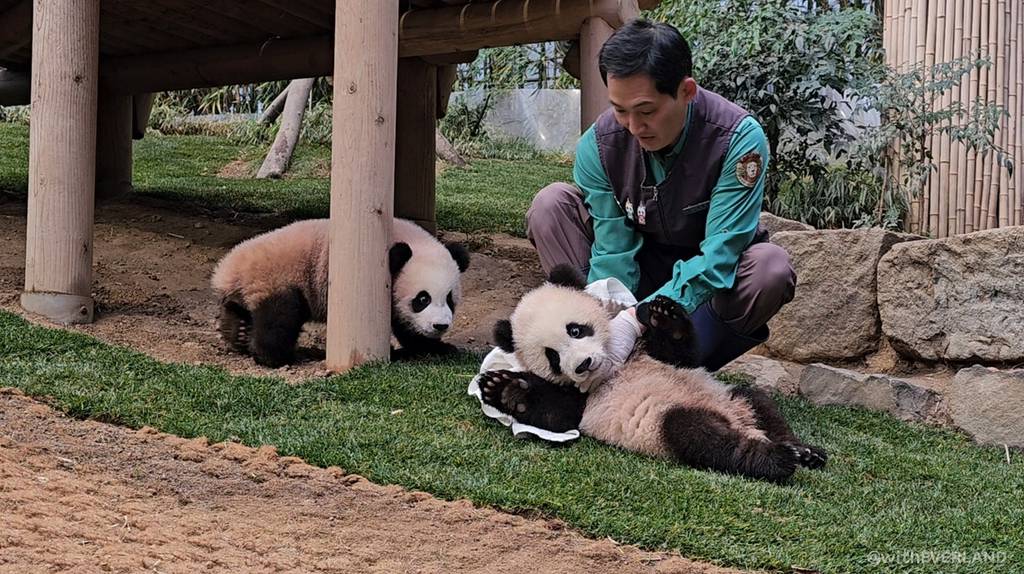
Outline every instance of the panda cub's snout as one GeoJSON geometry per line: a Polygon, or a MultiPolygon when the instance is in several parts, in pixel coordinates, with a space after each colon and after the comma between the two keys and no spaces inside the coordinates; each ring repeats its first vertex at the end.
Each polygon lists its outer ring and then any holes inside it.
{"type": "Polygon", "coordinates": [[[593,362],[592,358],[588,357],[578,365],[575,369],[575,374],[582,374],[588,371],[590,367],[593,362]]]}

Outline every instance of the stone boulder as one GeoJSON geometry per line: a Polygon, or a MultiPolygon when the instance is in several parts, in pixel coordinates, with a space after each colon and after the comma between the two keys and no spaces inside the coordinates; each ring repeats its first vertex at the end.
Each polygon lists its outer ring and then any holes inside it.
{"type": "Polygon", "coordinates": [[[879,374],[866,374],[819,364],[813,364],[804,368],[799,385],[800,394],[816,405],[832,405],[855,406],[888,413],[902,420],[941,425],[950,424],[949,408],[945,395],[946,388],[941,381],[929,382],[924,379],[914,380],[897,378],[879,374]]]}
{"type": "Polygon", "coordinates": [[[883,330],[900,353],[910,357],[930,360],[1018,362],[1024,360],[1024,227],[1011,227],[962,235],[946,239],[921,241],[898,245],[881,259],[878,269],[878,301],[883,330]]]}
{"type": "Polygon", "coordinates": [[[859,358],[878,349],[880,333],[876,296],[876,265],[893,245],[918,237],[890,232],[879,229],[860,229],[856,230],[825,230],[777,233],[771,241],[787,249],[797,274],[796,298],[784,307],[769,323],[772,333],[766,345],[772,355],[801,362],[837,360],[859,358]]]}
{"type": "Polygon", "coordinates": [[[769,212],[762,212],[760,216],[760,225],[764,228],[773,236],[776,232],[791,231],[810,231],[815,230],[813,226],[797,221],[792,220],[777,216],[769,212]]]}
{"type": "Polygon", "coordinates": [[[803,365],[774,359],[754,354],[748,353],[734,360],[722,368],[721,372],[742,375],[751,379],[753,385],[770,392],[777,392],[789,395],[797,395],[803,365]]]}
{"type": "Polygon", "coordinates": [[[949,399],[951,413],[954,424],[967,432],[978,442],[1024,448],[1024,370],[1001,371],[993,368],[974,366],[959,371],[954,380],[949,399]]]}

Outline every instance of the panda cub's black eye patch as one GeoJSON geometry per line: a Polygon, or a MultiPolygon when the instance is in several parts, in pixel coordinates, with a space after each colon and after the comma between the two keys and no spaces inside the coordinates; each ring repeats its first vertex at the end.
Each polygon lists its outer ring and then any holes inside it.
{"type": "Polygon", "coordinates": [[[449,308],[453,311],[454,311],[455,307],[455,303],[453,297],[453,293],[449,292],[446,299],[447,304],[449,308]]]}
{"type": "Polygon", "coordinates": [[[411,302],[411,307],[414,313],[418,313],[424,310],[431,302],[431,295],[426,291],[420,291],[411,302]]]}
{"type": "Polygon", "coordinates": [[[594,330],[590,325],[574,323],[570,323],[566,325],[566,331],[569,336],[574,339],[580,339],[586,337],[594,336],[594,330]]]}

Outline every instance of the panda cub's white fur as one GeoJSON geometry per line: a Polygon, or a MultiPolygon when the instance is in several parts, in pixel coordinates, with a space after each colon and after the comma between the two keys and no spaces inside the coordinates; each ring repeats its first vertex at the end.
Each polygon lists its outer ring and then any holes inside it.
{"type": "MultiPolygon", "coordinates": [[[[317,219],[296,222],[242,242],[223,257],[214,270],[210,285],[221,300],[220,331],[226,342],[237,351],[252,354],[259,363],[274,366],[290,362],[299,331],[306,321],[324,322],[326,318],[329,257],[329,219],[317,219]]],[[[468,265],[468,254],[462,246],[444,245],[429,233],[410,221],[394,218],[389,261],[392,278],[392,329],[405,351],[446,352],[451,347],[437,341],[453,322],[455,306],[461,301],[461,274],[468,265]]]]}
{"type": "Polygon", "coordinates": [[[558,432],[578,428],[584,434],[613,445],[654,456],[668,457],[691,466],[741,474],[755,478],[777,481],[788,479],[798,464],[817,469],[825,464],[826,452],[801,442],[788,426],[772,399],[760,390],[723,384],[701,368],[692,368],[693,329],[682,307],[663,296],[637,307],[637,317],[647,328],[636,350],[618,371],[584,396],[575,387],[606,371],[598,368],[608,357],[610,318],[598,301],[583,290],[583,280],[575,270],[561,265],[554,270],[548,283],[523,296],[508,321],[499,321],[495,328],[495,339],[504,351],[513,352],[523,371],[489,371],[480,377],[483,400],[524,423],[558,432]]]}

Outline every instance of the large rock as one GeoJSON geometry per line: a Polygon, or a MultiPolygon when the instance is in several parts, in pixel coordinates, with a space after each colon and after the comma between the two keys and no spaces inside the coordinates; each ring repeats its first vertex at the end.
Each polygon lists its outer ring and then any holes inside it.
{"type": "Polygon", "coordinates": [[[760,225],[768,231],[771,236],[779,232],[788,231],[810,231],[815,230],[813,226],[797,221],[784,218],[773,214],[769,212],[762,212],[760,216],[760,225]]]}
{"type": "Polygon", "coordinates": [[[774,359],[754,354],[748,353],[734,360],[722,368],[722,372],[742,375],[751,379],[753,385],[768,391],[792,395],[797,394],[803,365],[774,359]]]}
{"type": "Polygon", "coordinates": [[[949,410],[943,386],[922,380],[901,379],[879,374],[866,374],[819,364],[805,366],[800,381],[800,394],[816,405],[833,405],[856,406],[888,413],[902,420],[944,425],[950,422],[949,410]]]}
{"type": "Polygon", "coordinates": [[[1011,227],[957,236],[946,239],[913,242],[896,246],[880,262],[878,269],[878,301],[883,330],[898,351],[911,357],[932,360],[975,360],[1008,362],[1024,360],[1024,227],[1011,227]]]}
{"type": "Polygon", "coordinates": [[[960,370],[956,375],[949,399],[952,417],[954,424],[972,435],[977,442],[989,444],[1003,444],[1016,447],[1024,447],[1024,370],[1001,371],[996,369],[978,366],[960,370]]]}
{"type": "Polygon", "coordinates": [[[874,229],[859,230],[827,230],[792,232],[780,232],[772,237],[772,242],[784,247],[790,255],[798,277],[795,299],[784,307],[769,323],[772,333],[766,346],[772,354],[786,359],[804,362],[853,359],[878,350],[880,331],[876,299],[876,267],[879,260],[893,245],[917,237],[874,229]]]}

